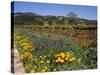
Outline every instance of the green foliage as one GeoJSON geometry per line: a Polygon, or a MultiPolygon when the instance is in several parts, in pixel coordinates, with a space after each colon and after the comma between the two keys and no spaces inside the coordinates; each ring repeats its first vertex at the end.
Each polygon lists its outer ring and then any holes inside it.
{"type": "Polygon", "coordinates": [[[74,25],[72,24],[76,24],[80,21],[77,20],[79,20],[76,13],[72,12],[71,12],[67,14],[67,20],[69,24],[74,25]]]}
{"type": "Polygon", "coordinates": [[[84,55],[83,59],[86,59],[83,61],[86,65],[88,70],[89,69],[97,68],[97,48],[95,47],[91,47],[87,49],[85,53],[84,51],[84,55]]]}
{"type": "Polygon", "coordinates": [[[73,12],[69,12],[67,15],[67,17],[73,18],[77,18],[77,14],[73,12]]]}
{"type": "Polygon", "coordinates": [[[96,47],[84,48],[78,43],[73,40],[72,39],[71,37],[67,38],[64,37],[60,38],[61,37],[55,38],[47,37],[47,36],[33,32],[28,31],[30,30],[22,29],[15,29],[15,32],[19,32],[20,34],[25,36],[29,38],[32,43],[32,44],[35,48],[35,49],[32,54],[33,56],[33,58],[31,59],[26,60],[28,61],[23,61],[25,68],[26,72],[32,72],[30,71],[34,72],[34,70],[33,70],[36,65],[39,68],[35,69],[35,72],[39,72],[44,71],[44,66],[45,67],[47,67],[49,68],[45,71],[58,71],[73,70],[88,69],[93,68],[93,69],[97,67],[97,55],[96,57],[97,52],[96,47]],[[69,52],[76,57],[76,60],[73,62],[72,63],[68,62],[62,64],[58,64],[54,62],[55,58],[54,59],[55,54],[62,52],[67,52],[65,51],[69,52]],[[45,55],[47,57],[43,60],[41,59],[44,58],[45,55]],[[46,63],[48,61],[51,63],[46,63]],[[42,58],[39,58],[41,57],[42,55],[42,58]],[[42,68],[43,70],[41,70],[42,68]]]}

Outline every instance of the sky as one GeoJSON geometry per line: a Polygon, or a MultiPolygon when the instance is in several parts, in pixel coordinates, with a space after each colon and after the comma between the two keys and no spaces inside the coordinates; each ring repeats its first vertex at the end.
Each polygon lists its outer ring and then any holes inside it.
{"type": "MultiPolygon", "coordinates": [[[[14,2],[14,13],[19,12],[30,12],[35,13],[41,15],[46,15],[61,16],[68,16],[66,15],[70,12],[75,12],[76,13],[78,17],[91,20],[97,20],[97,7],[95,6],[90,6],[76,5],[61,4],[55,4],[47,3],[43,3],[29,2],[20,2],[16,1],[18,2],[14,2]]],[[[12,6],[13,8],[13,5],[12,6]]]]}

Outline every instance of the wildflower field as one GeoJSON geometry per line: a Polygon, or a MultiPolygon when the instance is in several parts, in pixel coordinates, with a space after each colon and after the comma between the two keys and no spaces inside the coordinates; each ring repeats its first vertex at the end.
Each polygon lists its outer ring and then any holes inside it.
{"type": "MultiPolygon", "coordinates": [[[[18,50],[18,55],[17,57],[23,65],[26,74],[27,73],[31,73],[50,72],[66,71],[77,70],[82,70],[93,69],[97,69],[97,26],[98,21],[97,18],[97,7],[95,6],[85,6],[77,5],[57,4],[45,3],[25,2],[21,2],[17,1],[19,2],[12,2],[11,20],[12,22],[11,24],[13,29],[12,30],[12,45],[13,45],[15,50],[18,50]]],[[[18,71],[19,66],[17,66],[17,68],[15,66],[15,72],[18,72],[20,69],[18,71]]],[[[17,64],[13,65],[16,66],[16,65],[17,64]]],[[[14,52],[13,50],[12,53],[14,52]]]]}
{"type": "Polygon", "coordinates": [[[37,72],[46,72],[59,71],[74,70],[89,69],[93,69],[97,68],[97,59],[96,52],[97,54],[96,39],[96,30],[89,30],[85,29],[81,30],[75,29],[67,29],[63,30],[62,28],[58,29],[42,28],[37,27],[37,28],[33,26],[28,25],[25,27],[15,27],[14,30],[14,40],[17,50],[18,48],[19,53],[18,60],[19,58],[22,62],[24,66],[25,72],[29,73],[32,72],[32,73],[37,72]]]}

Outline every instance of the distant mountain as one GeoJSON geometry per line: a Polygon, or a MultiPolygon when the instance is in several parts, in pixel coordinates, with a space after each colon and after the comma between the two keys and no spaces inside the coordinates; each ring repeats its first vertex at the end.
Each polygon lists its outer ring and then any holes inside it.
{"type": "Polygon", "coordinates": [[[81,19],[81,20],[86,22],[91,25],[97,25],[97,20],[91,20],[85,19],[81,19]]]}
{"type": "Polygon", "coordinates": [[[25,13],[19,12],[13,14],[16,15],[30,15],[39,16],[39,15],[34,13],[28,12],[25,13]]]}
{"type": "MultiPolygon", "coordinates": [[[[67,20],[66,17],[62,16],[53,16],[49,15],[45,16],[39,15],[35,13],[28,12],[26,13],[19,12],[17,13],[13,13],[10,15],[14,16],[14,20],[15,24],[27,24],[40,25],[44,25],[44,23],[48,23],[50,25],[55,24],[62,25],[60,24],[65,24],[67,20]]],[[[97,20],[91,20],[80,18],[78,18],[79,20],[86,23],[90,25],[97,25],[97,20]]]]}

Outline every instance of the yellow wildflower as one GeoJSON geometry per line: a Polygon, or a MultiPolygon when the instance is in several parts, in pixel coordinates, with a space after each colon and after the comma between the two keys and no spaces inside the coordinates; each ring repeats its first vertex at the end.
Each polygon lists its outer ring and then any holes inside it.
{"type": "Polygon", "coordinates": [[[68,60],[70,58],[66,57],[65,56],[65,60],[68,60]]]}
{"type": "Polygon", "coordinates": [[[46,56],[43,57],[46,58],[46,56]]]}
{"type": "Polygon", "coordinates": [[[42,68],[41,72],[45,72],[47,70],[43,69],[42,68]]]}
{"type": "Polygon", "coordinates": [[[49,59],[47,62],[48,63],[50,63],[49,59]]]}
{"type": "Polygon", "coordinates": [[[37,58],[35,58],[35,61],[37,61],[37,58]]]}
{"type": "Polygon", "coordinates": [[[42,56],[39,57],[42,58],[42,56]]]}
{"type": "Polygon", "coordinates": [[[54,61],[57,62],[59,62],[59,60],[54,61]]]}
{"type": "Polygon", "coordinates": [[[66,55],[69,56],[71,54],[68,52],[66,52],[66,55]]]}
{"type": "Polygon", "coordinates": [[[27,48],[27,46],[25,46],[24,45],[23,50],[26,50],[27,48]]]}
{"type": "Polygon", "coordinates": [[[21,46],[25,46],[25,43],[21,43],[21,46]]]}
{"type": "Polygon", "coordinates": [[[60,54],[63,59],[65,56],[65,54],[63,52],[60,54]]]}
{"type": "Polygon", "coordinates": [[[61,54],[57,54],[58,58],[60,55],[61,54]]]}
{"type": "Polygon", "coordinates": [[[29,58],[32,58],[32,54],[30,54],[29,58]]]}
{"type": "Polygon", "coordinates": [[[30,51],[35,50],[31,48],[30,51]]]}
{"type": "Polygon", "coordinates": [[[45,67],[46,71],[48,68],[46,65],[45,67]]]}
{"type": "Polygon", "coordinates": [[[30,71],[33,73],[35,73],[35,70],[33,69],[30,71]]]}
{"type": "Polygon", "coordinates": [[[46,59],[44,58],[43,56],[42,60],[46,59]]]}
{"type": "Polygon", "coordinates": [[[58,61],[62,60],[60,59],[62,58],[58,57],[58,61]]]}
{"type": "Polygon", "coordinates": [[[38,66],[34,66],[35,70],[37,67],[38,66]]]}
{"type": "Polygon", "coordinates": [[[57,57],[62,56],[60,54],[56,54],[55,57],[57,57]]]}
{"type": "Polygon", "coordinates": [[[61,59],[60,62],[63,63],[64,61],[65,60],[61,59]]]}
{"type": "Polygon", "coordinates": [[[43,59],[41,62],[40,60],[40,63],[44,63],[43,59]]]}
{"type": "Polygon", "coordinates": [[[58,57],[57,53],[55,56],[56,57],[58,57]]]}
{"type": "Polygon", "coordinates": [[[75,57],[71,57],[69,60],[70,62],[75,61],[75,57]]]}

